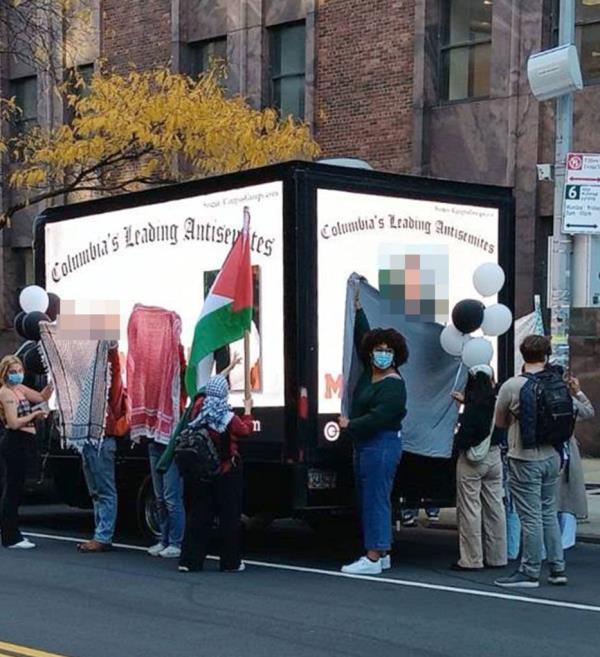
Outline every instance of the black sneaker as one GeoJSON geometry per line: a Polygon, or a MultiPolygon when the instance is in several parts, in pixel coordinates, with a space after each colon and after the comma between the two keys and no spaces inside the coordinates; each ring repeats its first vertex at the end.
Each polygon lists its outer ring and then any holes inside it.
{"type": "Polygon", "coordinates": [[[539,579],[537,578],[531,577],[517,570],[513,575],[497,579],[494,583],[498,586],[509,588],[539,588],[539,579]]]}
{"type": "Polygon", "coordinates": [[[565,571],[551,571],[548,579],[548,583],[552,585],[562,586],[568,584],[568,579],[565,571]]]}

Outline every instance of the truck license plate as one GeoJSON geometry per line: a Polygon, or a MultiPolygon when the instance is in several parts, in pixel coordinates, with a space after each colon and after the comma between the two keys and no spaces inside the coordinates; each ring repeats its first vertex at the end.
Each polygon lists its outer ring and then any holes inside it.
{"type": "Polygon", "coordinates": [[[336,472],[313,469],[309,469],[308,474],[308,488],[311,490],[315,490],[332,489],[336,487],[337,480],[337,476],[336,472]]]}

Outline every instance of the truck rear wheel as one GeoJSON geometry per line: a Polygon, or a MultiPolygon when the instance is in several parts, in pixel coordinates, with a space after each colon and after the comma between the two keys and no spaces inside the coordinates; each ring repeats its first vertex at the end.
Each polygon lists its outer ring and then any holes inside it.
{"type": "Polygon", "coordinates": [[[150,540],[156,540],[160,539],[160,530],[159,515],[151,479],[149,474],[144,479],[138,491],[136,508],[137,512],[137,523],[139,531],[146,538],[150,540]]]}
{"type": "Polygon", "coordinates": [[[324,537],[354,537],[360,534],[360,524],[358,518],[353,513],[343,514],[316,512],[305,515],[304,519],[311,529],[316,533],[324,537]]]}

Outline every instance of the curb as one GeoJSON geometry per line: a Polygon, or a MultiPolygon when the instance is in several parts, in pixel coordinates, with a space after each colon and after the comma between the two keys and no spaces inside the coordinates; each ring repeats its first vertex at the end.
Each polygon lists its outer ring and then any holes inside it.
{"type": "MultiPolygon", "coordinates": [[[[446,530],[457,531],[457,527],[455,524],[447,523],[434,522],[427,525],[425,524],[420,525],[422,528],[442,530],[446,530]]],[[[590,544],[600,544],[600,533],[598,534],[577,534],[577,541],[580,542],[590,544]]]]}
{"type": "Polygon", "coordinates": [[[593,544],[600,544],[600,535],[577,535],[577,541],[584,543],[593,544]]]}

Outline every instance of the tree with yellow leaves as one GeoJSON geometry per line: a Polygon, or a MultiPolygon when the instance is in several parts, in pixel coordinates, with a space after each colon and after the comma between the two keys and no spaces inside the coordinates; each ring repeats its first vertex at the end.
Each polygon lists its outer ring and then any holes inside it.
{"type": "MultiPolygon", "coordinates": [[[[36,128],[0,142],[0,150],[5,152],[11,163],[8,184],[20,193],[22,200],[5,209],[0,221],[0,228],[18,211],[33,203],[80,191],[112,193],[139,189],[147,185],[165,184],[191,178],[242,170],[290,159],[312,159],[320,152],[307,125],[289,117],[281,119],[275,109],[253,110],[242,97],[228,97],[221,83],[223,71],[215,64],[208,72],[196,79],[162,69],[143,71],[132,70],[127,75],[98,71],[87,84],[81,79],[76,80],[75,85],[86,89],[74,90],[72,84],[63,88],[73,116],[71,122],[48,131],[36,128]]],[[[18,110],[12,99],[1,106],[4,116],[18,110]]]]}

